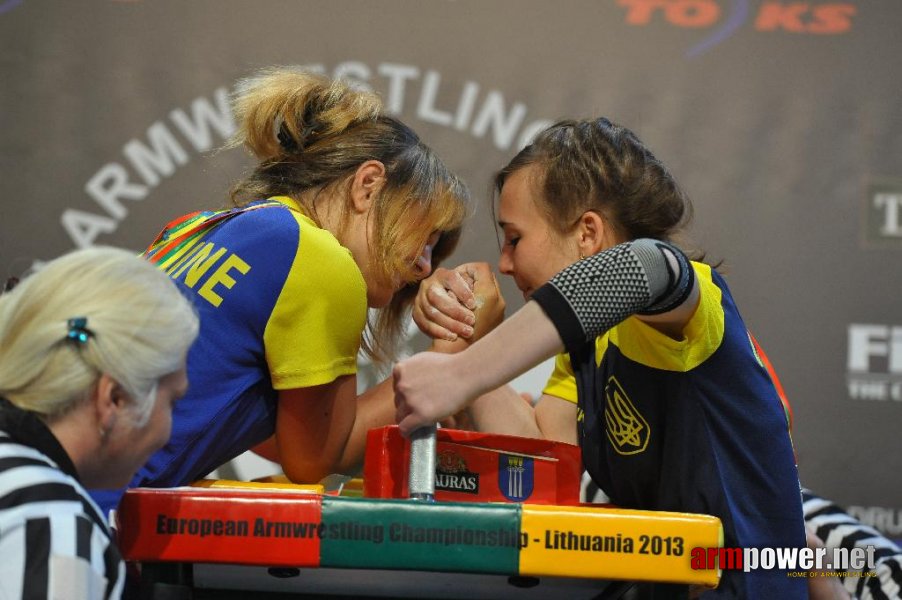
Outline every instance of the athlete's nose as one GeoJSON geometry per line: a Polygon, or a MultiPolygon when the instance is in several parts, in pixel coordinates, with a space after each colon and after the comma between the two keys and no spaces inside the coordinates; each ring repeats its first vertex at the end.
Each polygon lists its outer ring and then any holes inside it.
{"type": "Polygon", "coordinates": [[[432,271],[432,245],[427,244],[419,257],[417,258],[415,266],[417,273],[418,279],[423,279],[429,276],[432,271]]]}

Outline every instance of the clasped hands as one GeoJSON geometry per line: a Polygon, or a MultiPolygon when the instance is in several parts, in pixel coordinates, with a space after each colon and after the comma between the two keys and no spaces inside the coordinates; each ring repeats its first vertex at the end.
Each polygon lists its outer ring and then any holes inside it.
{"type": "Polygon", "coordinates": [[[419,328],[434,340],[431,352],[420,353],[398,363],[393,371],[395,393],[396,419],[402,432],[406,434],[420,427],[432,424],[452,416],[465,409],[470,399],[467,382],[469,374],[455,355],[496,327],[504,320],[505,302],[489,263],[466,263],[453,269],[437,268],[430,277],[422,281],[413,305],[413,319],[419,328]]]}

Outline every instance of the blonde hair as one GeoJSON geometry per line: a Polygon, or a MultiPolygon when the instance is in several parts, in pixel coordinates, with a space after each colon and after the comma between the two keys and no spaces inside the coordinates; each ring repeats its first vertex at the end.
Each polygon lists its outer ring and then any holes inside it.
{"type": "Polygon", "coordinates": [[[24,280],[13,290],[0,296],[0,394],[17,406],[52,419],[62,416],[84,399],[101,374],[106,373],[120,384],[134,401],[133,412],[136,423],[143,426],[153,406],[157,382],[161,377],[179,370],[198,331],[198,320],[193,308],[167,276],[146,261],[127,251],[109,247],[95,247],[69,253],[52,261],[24,280]],[[86,338],[82,341],[68,339],[69,319],[85,317],[86,338]]]}
{"type": "MultiPolygon", "coordinates": [[[[469,211],[470,194],[465,184],[445,166],[408,126],[384,114],[381,99],[374,93],[352,88],[346,83],[295,69],[282,67],[266,69],[238,84],[233,102],[239,126],[230,146],[245,145],[259,161],[251,173],[232,189],[232,202],[237,205],[276,195],[288,195],[297,201],[308,216],[319,224],[315,203],[322,191],[348,185],[358,166],[368,160],[378,160],[386,167],[385,182],[375,200],[373,210],[374,235],[370,242],[375,264],[379,265],[378,277],[386,283],[397,280],[415,284],[418,272],[409,257],[418,255],[426,237],[435,230],[442,234],[433,254],[435,263],[451,254],[459,239],[461,226],[469,211]]],[[[371,327],[373,335],[364,338],[364,351],[379,362],[390,357],[402,328],[402,317],[413,296],[408,292],[397,294],[371,327]]]]}

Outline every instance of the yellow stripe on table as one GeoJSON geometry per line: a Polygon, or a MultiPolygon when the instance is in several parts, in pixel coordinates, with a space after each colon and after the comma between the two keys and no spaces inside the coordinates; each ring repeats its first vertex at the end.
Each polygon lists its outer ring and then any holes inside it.
{"type": "Polygon", "coordinates": [[[723,544],[721,521],[713,516],[666,512],[629,510],[612,508],[523,505],[521,528],[527,543],[520,551],[520,575],[582,577],[698,584],[712,587],[717,585],[720,573],[716,570],[693,570],[690,565],[691,550],[695,547],[717,547],[723,544]]]}

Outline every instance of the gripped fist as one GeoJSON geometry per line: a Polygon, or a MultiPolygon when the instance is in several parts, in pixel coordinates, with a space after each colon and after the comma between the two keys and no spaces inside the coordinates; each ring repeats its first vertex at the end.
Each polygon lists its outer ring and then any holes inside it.
{"type": "Polygon", "coordinates": [[[429,277],[421,282],[413,307],[413,318],[422,332],[434,339],[453,342],[461,338],[473,342],[496,327],[504,318],[505,303],[489,263],[466,263],[453,269],[439,268],[429,277]]]}
{"type": "Polygon", "coordinates": [[[412,431],[421,427],[431,425],[458,413],[466,407],[467,396],[460,379],[454,373],[453,362],[457,355],[423,352],[398,362],[393,369],[393,381],[395,394],[396,420],[403,435],[407,435],[412,431]]]}

